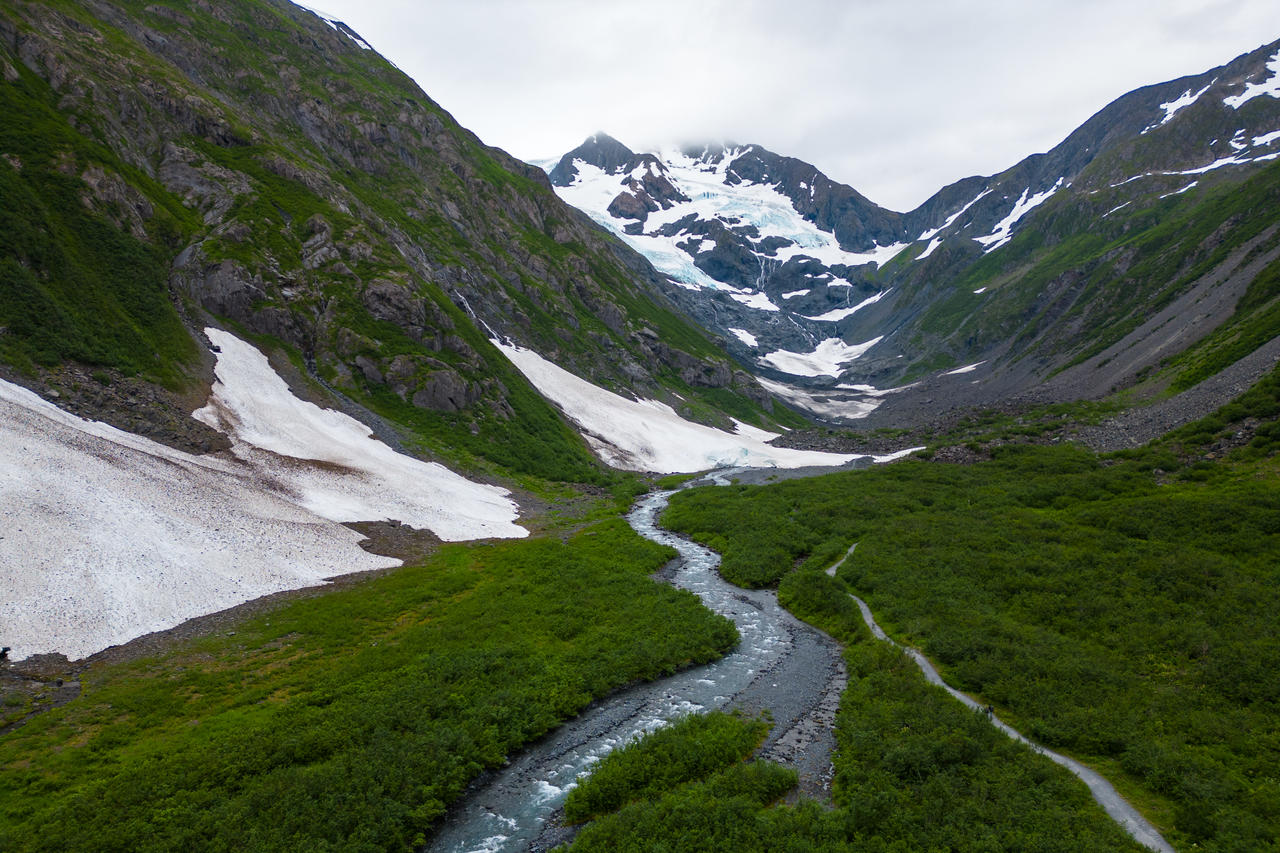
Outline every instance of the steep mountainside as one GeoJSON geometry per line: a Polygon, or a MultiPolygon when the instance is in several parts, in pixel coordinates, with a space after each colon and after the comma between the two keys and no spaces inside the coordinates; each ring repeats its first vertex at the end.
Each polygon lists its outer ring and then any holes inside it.
{"type": "MultiPolygon", "coordinates": [[[[291,352],[298,368],[405,426],[437,451],[551,477],[592,478],[595,466],[584,445],[488,340],[503,335],[608,388],[670,402],[687,415],[726,422],[717,408],[760,423],[767,396],[661,294],[653,268],[555,197],[543,173],[481,143],[345,26],[280,0],[4,3],[0,4],[0,107],[9,118],[0,130],[0,218],[0,359],[35,385],[61,386],[63,401],[130,426],[128,395],[168,405],[174,422],[189,403],[132,376],[178,391],[207,384],[207,344],[191,331],[204,324],[202,311],[291,352]],[[93,405],[96,396],[57,378],[68,364],[81,364],[105,386],[132,389],[116,405],[93,405]]],[[[153,429],[164,440],[205,450],[208,438],[153,429]]]]}
{"type": "Polygon", "coordinates": [[[561,194],[644,253],[678,285],[675,297],[765,377],[807,387],[808,397],[793,389],[794,399],[827,418],[859,417],[880,400],[902,401],[922,395],[871,392],[924,379],[923,394],[953,402],[993,402],[1055,380],[1042,393],[1054,397],[1098,396],[1166,367],[1160,382],[1181,388],[1220,370],[1274,336],[1274,287],[1279,253],[1280,45],[1277,41],[1202,74],[1139,89],[1108,105],[1051,151],[1032,156],[995,176],[967,178],[943,189],[915,210],[901,215],[878,207],[808,165],[746,144],[637,155],[601,134],[564,156],[550,176],[561,194]],[[951,369],[978,364],[965,379],[944,379],[951,369]],[[860,390],[870,396],[849,403],[838,398],[860,390]]]}

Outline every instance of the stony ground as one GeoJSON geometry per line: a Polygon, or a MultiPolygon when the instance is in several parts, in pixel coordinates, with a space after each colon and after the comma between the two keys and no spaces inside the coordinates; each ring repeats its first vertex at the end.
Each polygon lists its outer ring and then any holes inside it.
{"type": "MultiPolygon", "coordinates": [[[[1091,425],[1067,419],[1035,436],[1018,440],[1037,443],[1078,442],[1100,453],[1140,446],[1176,428],[1209,415],[1244,392],[1275,367],[1280,358],[1280,336],[1222,372],[1181,393],[1163,398],[1153,395],[1149,399],[1091,425]]],[[[935,443],[938,436],[950,433],[962,435],[964,422],[982,413],[996,412],[1017,419],[1033,407],[1055,401],[1030,393],[983,409],[962,405],[952,405],[942,396],[930,400],[935,409],[929,412],[908,401],[898,410],[896,401],[887,402],[877,422],[869,422],[850,429],[818,428],[790,431],[773,443],[803,449],[848,453],[886,453],[906,447],[935,443]],[[895,427],[878,426],[886,417],[895,427]],[[900,419],[893,420],[896,411],[900,419]]],[[[939,449],[933,458],[939,461],[974,462],[986,457],[959,444],[939,449]]]]}
{"type": "Polygon", "coordinates": [[[136,377],[128,377],[118,371],[68,363],[53,369],[38,369],[34,375],[23,374],[0,364],[0,378],[28,388],[63,409],[86,419],[101,421],[117,428],[191,454],[203,454],[229,449],[231,445],[226,436],[192,418],[190,413],[207,402],[209,382],[198,382],[186,393],[172,391],[136,377]]]}

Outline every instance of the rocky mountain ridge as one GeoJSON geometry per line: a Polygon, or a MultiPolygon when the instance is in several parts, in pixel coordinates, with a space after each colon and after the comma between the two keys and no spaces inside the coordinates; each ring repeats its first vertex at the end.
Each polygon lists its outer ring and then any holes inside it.
{"type": "MultiPolygon", "coordinates": [[[[672,296],[767,380],[793,385],[792,400],[823,418],[863,415],[867,399],[841,400],[854,384],[891,388],[974,364],[988,387],[961,389],[960,397],[982,402],[1025,391],[1135,333],[1151,306],[1165,306],[1190,290],[1199,277],[1179,275],[1177,258],[1217,257],[1212,276],[1247,288],[1275,257],[1274,220],[1257,209],[1270,196],[1280,144],[1280,41],[1259,48],[1216,69],[1136,90],[1109,104],[1050,151],[1029,157],[1000,174],[957,181],[906,214],[884,210],[805,163],[750,145],[722,145],[638,154],[600,133],[563,157],[550,175],[560,194],[643,252],[676,283],[672,296]],[[1252,246],[1248,271],[1223,247],[1252,246]],[[1214,223],[1179,235],[1168,221],[1214,223]]],[[[1142,353],[1123,374],[1108,369],[1089,380],[1061,381],[1055,394],[1094,396],[1132,383],[1228,321],[1235,300],[1230,299],[1171,347],[1133,340],[1128,350],[1142,353]]]]}
{"type": "Polygon", "coordinates": [[[765,424],[772,404],[765,392],[664,296],[652,267],[556,198],[544,174],[477,140],[348,27],[282,0],[144,3],[129,0],[37,3],[0,2],[0,58],[5,112],[27,119],[0,132],[0,177],[9,209],[0,259],[5,279],[0,305],[0,357],[14,375],[33,375],[66,362],[185,388],[207,369],[207,345],[195,332],[209,316],[288,351],[304,372],[411,431],[432,450],[553,476],[587,476],[594,463],[580,440],[488,341],[497,336],[528,346],[594,382],[629,395],[667,400],[690,417],[728,424],[722,410],[765,424]]]}

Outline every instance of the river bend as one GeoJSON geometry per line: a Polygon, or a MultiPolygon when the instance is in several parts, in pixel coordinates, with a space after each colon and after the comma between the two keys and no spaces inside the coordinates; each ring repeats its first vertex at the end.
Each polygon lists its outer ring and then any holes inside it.
{"type": "Polygon", "coordinates": [[[733,620],[742,639],[734,651],[717,661],[620,692],[593,705],[547,737],[525,749],[456,804],[427,848],[440,853],[490,853],[522,851],[543,845],[539,839],[576,778],[609,751],[684,714],[733,706],[752,714],[768,707],[775,724],[761,755],[791,765],[801,774],[801,791],[808,796],[829,796],[834,716],[846,678],[838,644],[782,609],[771,590],[743,590],[724,581],[717,572],[718,554],[658,527],[656,520],[673,492],[663,491],[643,496],[627,517],[630,524],[645,538],[674,547],[679,553],[670,577],[675,586],[695,592],[708,608],[733,620]]]}

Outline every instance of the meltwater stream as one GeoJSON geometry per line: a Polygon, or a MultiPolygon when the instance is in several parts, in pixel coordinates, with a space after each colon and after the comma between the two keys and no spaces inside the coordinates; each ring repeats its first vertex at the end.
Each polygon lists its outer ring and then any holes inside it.
{"type": "Polygon", "coordinates": [[[443,853],[528,851],[578,776],[608,752],[682,714],[734,705],[752,713],[768,707],[775,725],[762,753],[770,759],[792,763],[800,773],[802,791],[820,796],[829,785],[832,722],[846,675],[837,644],[780,608],[773,591],[740,589],[722,580],[716,570],[720,558],[714,552],[657,527],[656,518],[673,492],[663,491],[643,497],[627,518],[641,536],[676,548],[680,554],[673,583],[698,595],[708,608],[733,620],[742,638],[735,651],[713,663],[624,691],[595,705],[519,755],[455,807],[426,849],[443,853]]]}
{"type": "MultiPolygon", "coordinates": [[[[735,651],[718,661],[661,680],[631,688],[597,704],[523,752],[455,806],[426,849],[435,853],[514,853],[557,841],[553,833],[543,836],[549,820],[579,776],[609,751],[684,714],[734,705],[751,714],[768,708],[775,724],[761,752],[762,757],[791,765],[799,772],[801,794],[829,798],[835,715],[847,678],[839,645],[779,607],[773,591],[740,589],[722,580],[717,572],[718,554],[658,527],[655,521],[673,492],[663,491],[644,496],[628,516],[628,521],[640,535],[679,551],[673,583],[698,595],[707,607],[734,620],[742,639],[735,651]]],[[[1035,744],[1030,745],[1082,778],[1103,808],[1135,839],[1152,850],[1173,853],[1166,841],[1096,773],[1035,744]]],[[[973,708],[977,702],[945,685],[919,652],[908,650],[930,679],[973,708]]],[[[852,595],[874,636],[889,641],[861,600],[852,595]]],[[[1026,739],[993,716],[992,723],[1016,740],[1026,739]]],[[[832,574],[854,551],[856,544],[827,573],[832,574]]],[[[724,475],[709,478],[720,485],[729,482],[724,475]]]]}

